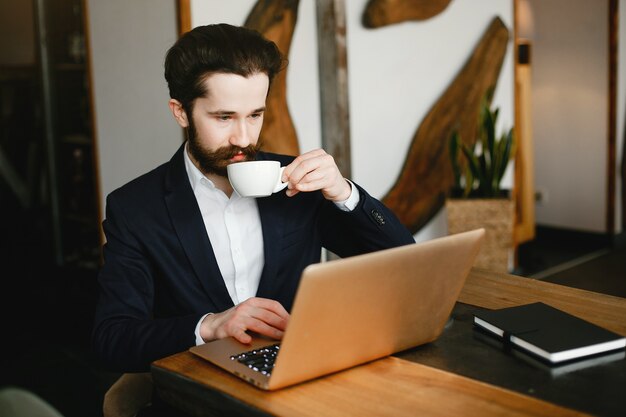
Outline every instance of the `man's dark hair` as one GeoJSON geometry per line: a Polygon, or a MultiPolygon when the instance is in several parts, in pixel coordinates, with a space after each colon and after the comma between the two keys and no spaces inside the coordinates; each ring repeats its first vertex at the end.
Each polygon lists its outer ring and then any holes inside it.
{"type": "Polygon", "coordinates": [[[214,25],[199,26],[184,34],[168,51],[165,60],[165,78],[168,84],[170,97],[179,101],[190,118],[195,99],[205,96],[207,92],[204,86],[204,82],[208,76],[214,73],[232,73],[247,77],[257,73],[266,73],[271,81],[287,62],[275,44],[262,36],[259,32],[247,28],[223,24],[212,24],[214,25]]]}

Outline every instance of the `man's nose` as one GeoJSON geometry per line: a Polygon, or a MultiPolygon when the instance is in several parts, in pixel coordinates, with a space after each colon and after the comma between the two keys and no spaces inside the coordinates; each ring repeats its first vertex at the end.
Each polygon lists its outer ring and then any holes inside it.
{"type": "Polygon", "coordinates": [[[230,144],[242,148],[244,148],[251,144],[250,143],[248,128],[246,125],[245,121],[240,121],[235,124],[230,140],[230,144]]]}

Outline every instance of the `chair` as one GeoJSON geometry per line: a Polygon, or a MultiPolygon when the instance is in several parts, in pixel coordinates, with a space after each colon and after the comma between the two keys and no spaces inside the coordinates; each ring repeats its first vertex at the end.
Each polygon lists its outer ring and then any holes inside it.
{"type": "Polygon", "coordinates": [[[54,407],[35,394],[27,390],[17,387],[7,386],[0,389],[0,416],[5,417],[64,417],[54,407]]]}
{"type": "Polygon", "coordinates": [[[138,415],[142,409],[149,407],[152,401],[153,385],[150,373],[126,373],[121,376],[110,388],[105,394],[103,404],[103,417],[133,417],[138,415]]]}

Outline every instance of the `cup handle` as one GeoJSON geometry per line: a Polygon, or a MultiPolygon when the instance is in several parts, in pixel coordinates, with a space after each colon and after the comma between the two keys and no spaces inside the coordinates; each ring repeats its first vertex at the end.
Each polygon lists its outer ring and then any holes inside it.
{"type": "Polygon", "coordinates": [[[278,178],[277,183],[274,188],[273,191],[273,193],[275,193],[282,190],[283,189],[288,185],[288,182],[283,182],[281,181],[282,177],[285,167],[281,167],[280,169],[278,178]]]}

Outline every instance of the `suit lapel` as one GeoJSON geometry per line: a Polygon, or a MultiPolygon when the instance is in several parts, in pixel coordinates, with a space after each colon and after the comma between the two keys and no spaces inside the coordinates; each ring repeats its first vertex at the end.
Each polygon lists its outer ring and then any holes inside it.
{"type": "Polygon", "coordinates": [[[165,183],[165,201],[175,230],[187,256],[202,286],[219,311],[223,311],[233,306],[232,302],[225,285],[203,222],[197,202],[194,195],[185,169],[183,156],[184,148],[184,143],[171,160],[168,174],[165,183]]]}
{"type": "Polygon", "coordinates": [[[274,298],[273,290],[281,284],[278,282],[277,271],[280,260],[280,255],[281,247],[280,243],[282,238],[284,225],[279,208],[281,201],[281,196],[277,194],[270,197],[262,198],[257,199],[258,208],[262,226],[264,246],[264,266],[256,296],[267,298],[274,298]]]}
{"type": "MultiPolygon", "coordinates": [[[[280,264],[281,246],[284,226],[283,211],[281,208],[285,198],[284,191],[268,197],[257,199],[257,203],[262,226],[264,249],[264,265],[257,293],[257,297],[275,299],[275,288],[279,288],[281,284],[277,272],[280,264]]],[[[265,160],[270,159],[265,152],[260,152],[256,155],[258,160],[265,160]]]]}

